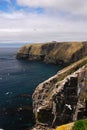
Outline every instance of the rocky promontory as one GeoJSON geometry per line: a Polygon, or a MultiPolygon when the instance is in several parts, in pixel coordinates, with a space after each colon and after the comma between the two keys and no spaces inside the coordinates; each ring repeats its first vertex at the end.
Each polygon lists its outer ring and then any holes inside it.
{"type": "Polygon", "coordinates": [[[35,91],[33,95],[33,109],[35,116],[37,125],[38,124],[43,124],[49,126],[56,127],[56,126],[75,121],[79,119],[86,118],[86,110],[84,102],[84,95],[87,88],[87,57],[86,57],[81,60],[65,68],[59,72],[54,76],[40,84],[38,86],[35,91]]]}
{"type": "Polygon", "coordinates": [[[51,42],[51,43],[35,44],[28,44],[24,46],[19,49],[17,55],[17,59],[24,59],[28,60],[32,61],[30,60],[44,61],[46,63],[63,64],[65,65],[66,63],[67,65],[72,63],[78,60],[87,55],[87,42],[51,42]]]}
{"type": "Polygon", "coordinates": [[[57,74],[43,82],[38,85],[34,92],[32,96],[33,102],[33,112],[35,116],[36,124],[35,128],[32,130],[50,130],[53,128],[55,129],[57,126],[75,121],[80,119],[84,119],[87,118],[87,113],[86,106],[84,100],[84,95],[86,94],[87,86],[87,42],[66,42],[62,43],[52,42],[53,43],[37,44],[25,45],[24,47],[20,48],[17,54],[17,58],[19,59],[34,60],[39,60],[43,61],[47,63],[62,64],[68,66],[58,72],[57,74]]]}

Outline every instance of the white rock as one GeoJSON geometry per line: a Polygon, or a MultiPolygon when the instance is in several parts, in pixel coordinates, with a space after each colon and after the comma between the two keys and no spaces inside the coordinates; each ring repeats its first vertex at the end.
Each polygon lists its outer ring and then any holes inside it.
{"type": "Polygon", "coordinates": [[[72,109],[71,105],[67,104],[65,104],[71,111],[72,109]]]}

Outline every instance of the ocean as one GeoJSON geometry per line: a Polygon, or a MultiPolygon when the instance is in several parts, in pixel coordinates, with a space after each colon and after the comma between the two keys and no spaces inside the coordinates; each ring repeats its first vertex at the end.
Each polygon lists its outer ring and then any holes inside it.
{"type": "Polygon", "coordinates": [[[38,84],[42,82],[52,76],[57,73],[57,71],[61,69],[63,67],[59,66],[50,64],[46,64],[42,62],[37,62],[18,60],[16,59],[16,55],[18,48],[0,48],[0,129],[9,130],[24,130],[28,127],[32,127],[34,124],[35,123],[32,110],[32,95],[34,91],[38,84]]]}

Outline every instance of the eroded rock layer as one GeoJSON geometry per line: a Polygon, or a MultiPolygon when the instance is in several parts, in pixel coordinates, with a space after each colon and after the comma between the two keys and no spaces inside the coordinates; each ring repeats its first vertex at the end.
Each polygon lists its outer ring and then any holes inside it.
{"type": "Polygon", "coordinates": [[[30,44],[26,45],[18,50],[17,57],[18,59],[35,60],[39,61],[43,61],[47,63],[62,64],[67,65],[71,64],[71,65],[65,68],[52,77],[42,83],[38,85],[34,92],[32,97],[33,101],[33,111],[35,116],[36,122],[36,126],[34,130],[48,130],[48,128],[56,127],[56,126],[78,120],[78,119],[87,118],[87,113],[85,104],[84,99],[84,95],[86,94],[87,84],[87,42],[65,42],[61,43],[55,42],[51,42],[53,43],[35,44],[30,44]]]}
{"type": "Polygon", "coordinates": [[[87,57],[83,59],[62,70],[57,74],[49,79],[40,84],[39,85],[36,89],[33,95],[33,109],[35,116],[37,125],[38,124],[44,124],[48,126],[56,127],[56,126],[74,121],[78,119],[86,118],[86,112],[84,100],[84,95],[87,88],[87,57]]]}

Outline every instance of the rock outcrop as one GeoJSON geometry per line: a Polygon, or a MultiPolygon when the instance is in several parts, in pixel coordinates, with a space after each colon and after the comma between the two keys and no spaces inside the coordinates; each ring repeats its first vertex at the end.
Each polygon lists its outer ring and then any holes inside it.
{"type": "Polygon", "coordinates": [[[20,59],[35,60],[41,60],[47,63],[61,64],[65,64],[63,65],[68,64],[73,63],[73,62],[78,60],[87,55],[87,42],[60,42],[62,43],[56,42],[51,42],[53,43],[36,44],[28,44],[19,49],[17,54],[17,58],[20,59]]]}
{"type": "Polygon", "coordinates": [[[79,119],[86,118],[86,109],[84,101],[84,94],[86,93],[87,85],[87,42],[66,42],[62,43],[52,42],[53,43],[37,44],[26,45],[18,50],[17,57],[19,59],[34,60],[43,61],[47,63],[70,65],[57,73],[57,74],[40,84],[38,86],[35,90],[32,97],[33,101],[33,111],[35,116],[36,122],[36,126],[34,130],[47,130],[63,124],[78,120],[79,119]]]}
{"type": "Polygon", "coordinates": [[[36,89],[33,95],[33,111],[35,115],[36,123],[37,124],[42,125],[55,127],[62,124],[68,123],[74,121],[78,119],[86,118],[86,113],[84,101],[83,99],[84,99],[85,90],[87,89],[87,57],[86,57],[81,60],[65,68],[59,72],[54,76],[40,84],[39,85],[36,89]]]}

